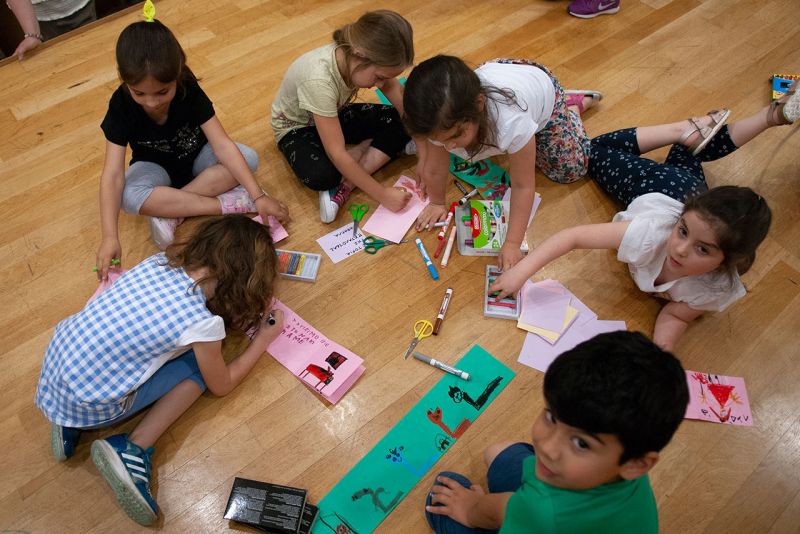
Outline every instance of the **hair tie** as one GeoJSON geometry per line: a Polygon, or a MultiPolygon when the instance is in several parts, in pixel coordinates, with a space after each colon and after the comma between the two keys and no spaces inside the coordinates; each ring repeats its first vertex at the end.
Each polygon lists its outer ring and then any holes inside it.
{"type": "Polygon", "coordinates": [[[143,17],[146,22],[154,22],[155,12],[155,6],[151,0],[146,0],[143,6],[143,17]]]}

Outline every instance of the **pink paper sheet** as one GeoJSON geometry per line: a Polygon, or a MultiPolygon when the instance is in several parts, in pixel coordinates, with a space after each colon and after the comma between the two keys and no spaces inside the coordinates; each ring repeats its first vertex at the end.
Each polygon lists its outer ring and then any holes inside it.
{"type": "Polygon", "coordinates": [[[558,281],[550,279],[547,279],[536,284],[554,291],[562,292],[571,297],[570,305],[578,310],[579,314],[573,323],[573,325],[580,325],[593,319],[597,319],[597,315],[576,296],[558,281]]]}
{"type": "Polygon", "coordinates": [[[612,321],[598,320],[593,318],[579,325],[574,323],[559,339],[553,346],[539,336],[528,332],[517,362],[545,372],[556,357],[579,344],[601,333],[627,329],[624,321],[612,321]]]}
{"type": "Polygon", "coordinates": [[[686,411],[685,418],[702,420],[711,422],[743,426],[753,426],[753,419],[745,385],[744,378],[711,374],[685,370],[690,396],[690,400],[686,411]]]}
{"type": "Polygon", "coordinates": [[[87,302],[87,304],[95,299],[106,290],[112,286],[127,270],[125,269],[114,268],[110,268],[108,272],[108,276],[107,280],[100,282],[98,287],[94,293],[87,302]]]}
{"type": "Polygon", "coordinates": [[[364,231],[382,238],[396,243],[402,240],[421,212],[429,203],[428,199],[422,200],[419,195],[419,191],[416,182],[407,176],[403,176],[393,185],[397,187],[403,187],[413,195],[404,209],[398,212],[392,212],[381,204],[363,226],[364,231]]]}
{"type": "Polygon", "coordinates": [[[339,344],[325,337],[280,301],[275,299],[273,307],[284,311],[284,327],[280,335],[267,347],[267,351],[280,363],[296,376],[307,386],[331,403],[336,403],[364,372],[363,359],[339,344]]]}
{"type": "Polygon", "coordinates": [[[571,297],[564,293],[558,293],[529,281],[523,286],[522,297],[522,309],[519,320],[525,324],[557,332],[562,329],[567,314],[567,310],[571,297]]]}
{"type": "Polygon", "coordinates": [[[556,280],[550,279],[546,279],[536,283],[528,281],[525,285],[530,284],[542,289],[554,292],[561,295],[566,295],[570,297],[570,306],[578,310],[579,314],[572,322],[568,328],[572,328],[572,326],[578,326],[589,321],[597,319],[597,315],[577,297],[562,284],[556,280]]]}
{"type": "MultiPolygon", "coordinates": [[[[270,215],[268,218],[270,233],[274,243],[276,243],[284,239],[289,235],[285,228],[281,224],[276,218],[270,215]]],[[[262,217],[259,215],[252,219],[260,223],[264,223],[262,217]]]]}

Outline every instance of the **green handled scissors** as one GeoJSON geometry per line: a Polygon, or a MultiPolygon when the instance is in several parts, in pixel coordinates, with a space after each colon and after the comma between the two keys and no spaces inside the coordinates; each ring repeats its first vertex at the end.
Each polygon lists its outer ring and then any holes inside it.
{"type": "Polygon", "coordinates": [[[389,241],[376,238],[372,236],[368,236],[363,239],[364,249],[368,254],[375,254],[382,248],[386,246],[402,244],[408,241],[404,239],[397,243],[389,241]]]}
{"type": "Polygon", "coordinates": [[[356,237],[360,221],[361,221],[364,215],[368,212],[369,208],[368,204],[352,204],[349,209],[354,221],[353,230],[353,237],[356,237]]]}
{"type": "Polygon", "coordinates": [[[403,358],[407,359],[409,355],[413,352],[419,342],[419,341],[432,335],[433,330],[433,326],[431,322],[427,320],[417,320],[414,326],[414,330],[415,336],[412,340],[403,358]]]}

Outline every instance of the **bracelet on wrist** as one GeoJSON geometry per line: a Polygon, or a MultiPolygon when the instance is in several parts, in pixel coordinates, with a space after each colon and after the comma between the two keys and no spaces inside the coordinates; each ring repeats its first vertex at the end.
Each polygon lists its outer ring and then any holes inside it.
{"type": "Polygon", "coordinates": [[[24,33],[24,38],[28,38],[29,37],[34,38],[40,41],[41,42],[43,42],[43,36],[39,33],[40,34],[34,33],[24,33]]]}
{"type": "Polygon", "coordinates": [[[263,197],[267,197],[269,196],[262,188],[261,193],[261,194],[251,199],[254,202],[263,197]]]}

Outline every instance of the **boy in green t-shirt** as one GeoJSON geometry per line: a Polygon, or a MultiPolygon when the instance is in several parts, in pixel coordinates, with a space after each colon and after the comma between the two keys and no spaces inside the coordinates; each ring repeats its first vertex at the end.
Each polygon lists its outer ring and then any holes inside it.
{"type": "Polygon", "coordinates": [[[483,455],[488,465],[488,493],[458,473],[440,473],[427,499],[426,516],[434,532],[450,534],[496,532],[503,534],[530,532],[553,533],[612,532],[616,534],[658,532],[657,508],[647,474],[657,462],[660,450],[668,443],[684,416],[689,397],[684,370],[679,361],[671,354],[662,350],[640,333],[614,332],[596,336],[559,356],[548,369],[544,379],[545,408],[532,426],[532,444],[504,442],[490,446],[483,455]]]}

